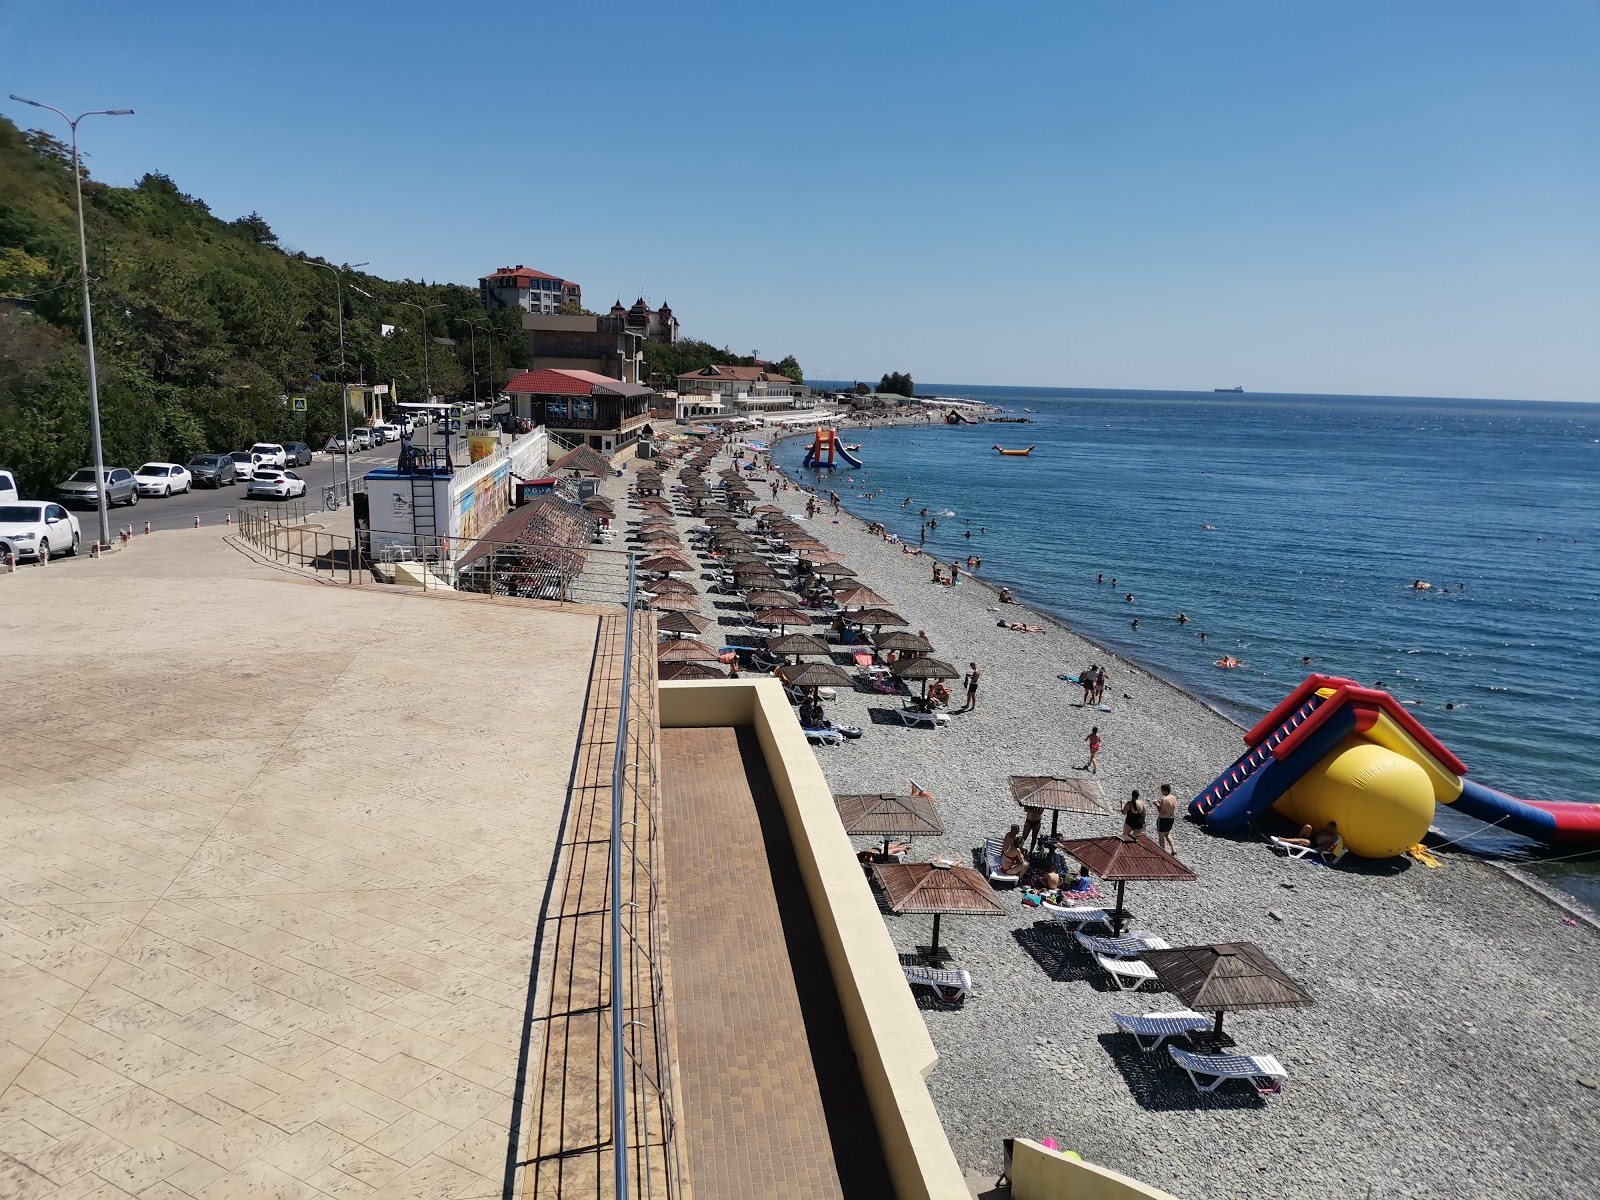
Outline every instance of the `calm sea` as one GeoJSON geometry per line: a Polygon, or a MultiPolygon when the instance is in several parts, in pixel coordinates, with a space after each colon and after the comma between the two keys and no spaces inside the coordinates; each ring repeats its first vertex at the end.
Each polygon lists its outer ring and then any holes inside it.
{"type": "MultiPolygon", "coordinates": [[[[856,434],[865,468],[834,473],[847,506],[915,539],[924,505],[940,519],[927,548],[947,559],[981,554],[984,574],[1082,632],[1248,721],[1273,705],[1312,668],[1382,686],[1404,701],[1483,783],[1528,798],[1600,801],[1600,735],[1595,724],[1600,662],[1595,621],[1600,592],[1600,405],[1435,399],[931,386],[926,391],[993,403],[1035,424],[867,430],[856,434]],[[1036,445],[1031,458],[1004,458],[990,449],[1036,445]],[[1225,654],[1246,664],[1231,672],[1210,665],[1225,654]]],[[[1487,853],[1519,856],[1529,844],[1441,810],[1441,827],[1487,853]]],[[[1600,865],[1582,862],[1537,865],[1550,880],[1600,906],[1600,865]]],[[[782,444],[778,460],[794,474],[805,444],[799,438],[782,444]]]]}

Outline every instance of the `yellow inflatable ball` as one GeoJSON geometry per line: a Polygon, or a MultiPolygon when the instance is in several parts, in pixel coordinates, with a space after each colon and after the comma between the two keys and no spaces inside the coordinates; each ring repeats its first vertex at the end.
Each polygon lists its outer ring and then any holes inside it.
{"type": "Polygon", "coordinates": [[[1353,735],[1311,769],[1275,804],[1276,809],[1291,820],[1318,828],[1334,820],[1350,853],[1374,859],[1396,856],[1421,840],[1432,820],[1435,809],[1434,791],[1425,770],[1412,759],[1353,735]]]}

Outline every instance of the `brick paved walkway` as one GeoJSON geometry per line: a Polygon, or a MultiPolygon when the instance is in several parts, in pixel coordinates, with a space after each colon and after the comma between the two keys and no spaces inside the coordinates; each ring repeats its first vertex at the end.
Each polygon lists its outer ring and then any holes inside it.
{"type": "Polygon", "coordinates": [[[787,829],[753,732],[745,728],[662,729],[661,737],[667,916],[683,1104],[680,1125],[696,1200],[760,1197],[881,1197],[893,1194],[787,829]]]}

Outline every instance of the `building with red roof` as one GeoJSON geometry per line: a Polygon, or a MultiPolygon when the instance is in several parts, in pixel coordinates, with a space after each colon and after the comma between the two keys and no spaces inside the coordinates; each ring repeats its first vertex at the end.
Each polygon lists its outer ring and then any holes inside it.
{"type": "Polygon", "coordinates": [[[653,392],[649,387],[586,370],[547,368],[522,372],[508,381],[503,390],[509,394],[513,416],[545,427],[560,446],[583,445],[611,457],[633,446],[649,422],[653,392]]]}
{"type": "Polygon", "coordinates": [[[513,267],[503,267],[490,274],[480,278],[480,300],[487,311],[516,308],[529,313],[558,313],[567,304],[582,305],[581,287],[577,283],[518,264],[513,267]]]}

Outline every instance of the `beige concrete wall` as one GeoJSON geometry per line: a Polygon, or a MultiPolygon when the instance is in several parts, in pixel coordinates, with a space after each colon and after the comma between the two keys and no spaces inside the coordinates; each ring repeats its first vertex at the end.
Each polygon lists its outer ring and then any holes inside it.
{"type": "Polygon", "coordinates": [[[1178,1200],[1170,1194],[1108,1169],[1072,1158],[1026,1139],[1015,1139],[1010,1176],[1014,1200],[1178,1200]]]}
{"type": "Polygon", "coordinates": [[[662,727],[751,725],[758,736],[774,786],[782,805],[882,1145],[900,1200],[967,1200],[970,1194],[927,1090],[925,1077],[937,1064],[937,1053],[899,966],[897,953],[834,805],[832,794],[776,679],[661,683],[658,714],[662,727]]]}

